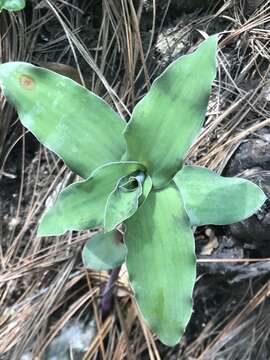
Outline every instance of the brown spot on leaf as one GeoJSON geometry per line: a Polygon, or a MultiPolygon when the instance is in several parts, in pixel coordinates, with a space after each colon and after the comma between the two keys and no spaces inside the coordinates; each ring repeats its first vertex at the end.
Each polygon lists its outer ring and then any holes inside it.
{"type": "Polygon", "coordinates": [[[27,75],[21,75],[20,78],[20,84],[24,89],[29,90],[33,90],[34,86],[35,88],[35,84],[36,84],[34,79],[27,75]]]}

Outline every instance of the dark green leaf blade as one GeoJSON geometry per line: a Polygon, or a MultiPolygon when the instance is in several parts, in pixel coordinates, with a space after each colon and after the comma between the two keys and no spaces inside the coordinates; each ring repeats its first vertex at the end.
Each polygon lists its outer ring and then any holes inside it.
{"type": "Polygon", "coordinates": [[[255,184],[245,179],[234,177],[222,177],[207,169],[202,167],[192,166],[186,166],[176,174],[174,180],[182,195],[187,213],[192,224],[197,226],[208,224],[222,225],[234,223],[245,219],[252,215],[262,206],[266,199],[266,197],[262,190],[255,184]]]}
{"type": "Polygon", "coordinates": [[[70,79],[46,69],[40,68],[27,63],[17,62],[12,62],[0,65],[0,82],[5,95],[17,110],[22,124],[32,132],[40,142],[60,156],[73,171],[85,178],[89,177],[93,170],[107,163],[120,160],[125,150],[125,143],[122,134],[124,123],[113,109],[100,98],[70,79]]]}
{"type": "Polygon", "coordinates": [[[182,159],[201,128],[203,123],[211,90],[211,86],[216,74],[216,59],[217,37],[213,36],[204,42],[193,54],[184,56],[172,63],[161,76],[156,79],[147,95],[137,104],[133,112],[132,117],[124,132],[127,144],[127,151],[123,160],[135,160],[145,165],[149,172],[155,188],[161,187],[169,181],[181,166],[182,159]]]}
{"type": "Polygon", "coordinates": [[[10,11],[19,11],[23,9],[24,9],[25,5],[25,0],[0,0],[0,12],[3,9],[10,11]]]}
{"type": "Polygon", "coordinates": [[[194,252],[194,239],[180,194],[175,185],[171,184],[170,186],[160,191],[151,191],[145,202],[132,217],[125,222],[126,228],[124,239],[128,251],[126,260],[129,277],[139,307],[145,319],[163,343],[172,346],[178,342],[183,333],[192,313],[192,293],[196,275],[196,264],[194,252]]]}
{"type": "Polygon", "coordinates": [[[82,254],[83,262],[85,267],[95,270],[109,270],[119,266],[123,264],[125,260],[126,254],[126,247],[121,240],[122,240],[122,234],[116,230],[111,232],[105,233],[99,233],[92,236],[87,242],[84,247],[82,254]]]}
{"type": "Polygon", "coordinates": [[[119,178],[131,174],[142,167],[137,163],[127,162],[121,162],[117,163],[111,163],[97,169],[87,180],[78,182],[71,185],[64,189],[60,194],[56,202],[44,215],[41,220],[38,231],[38,236],[45,236],[60,235],[69,230],[84,230],[103,226],[105,208],[108,197],[115,187],[119,178]]]}

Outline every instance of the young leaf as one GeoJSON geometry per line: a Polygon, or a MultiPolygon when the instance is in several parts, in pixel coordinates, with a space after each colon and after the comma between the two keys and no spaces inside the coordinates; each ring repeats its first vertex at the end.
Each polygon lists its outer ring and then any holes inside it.
{"type": "Polygon", "coordinates": [[[126,254],[126,246],[122,242],[122,235],[116,230],[111,232],[105,233],[100,233],[96,234],[90,238],[85,245],[82,254],[83,262],[86,267],[95,270],[109,270],[121,265],[122,265],[125,260],[126,254]]]}
{"type": "Polygon", "coordinates": [[[4,9],[10,11],[19,11],[23,9],[24,9],[25,5],[25,0],[0,0],[0,13],[2,9],[4,9]]]}
{"type": "Polygon", "coordinates": [[[40,142],[60,156],[73,171],[86,179],[98,167],[113,161],[119,161],[125,150],[125,144],[122,134],[124,123],[117,114],[100,98],[70,79],[46,69],[36,67],[30,64],[18,62],[11,62],[0,65],[0,82],[5,95],[17,110],[22,124],[32,132],[40,142]]]}
{"type": "Polygon", "coordinates": [[[184,166],[176,175],[174,180],[182,195],[187,213],[193,225],[202,225],[209,224],[222,225],[234,223],[246,219],[258,210],[262,206],[266,199],[266,197],[262,190],[255,184],[245,179],[234,177],[222,177],[205,168],[194,166],[184,166]]]}
{"type": "Polygon", "coordinates": [[[180,194],[175,185],[172,184],[160,191],[152,191],[144,203],[133,216],[125,222],[126,228],[124,239],[128,251],[126,260],[129,277],[139,307],[145,319],[163,343],[172,346],[178,342],[190,318],[192,310],[192,293],[196,275],[196,265],[194,251],[194,240],[188,218],[186,214],[180,194]]]}
{"type": "Polygon", "coordinates": [[[138,176],[133,175],[129,179],[134,182],[133,188],[129,189],[123,183],[125,180],[125,178],[120,179],[116,187],[113,192],[109,195],[106,206],[105,212],[104,223],[104,227],[105,231],[110,231],[114,229],[121,223],[125,220],[132,216],[136,211],[140,203],[144,201],[147,197],[150,191],[151,187],[151,178],[148,176],[145,178],[144,174],[142,179],[138,176]]]}
{"type": "Polygon", "coordinates": [[[135,213],[138,207],[139,199],[142,193],[142,185],[139,181],[133,190],[128,190],[121,186],[121,181],[124,179],[120,179],[116,187],[113,191],[109,196],[107,202],[105,210],[104,223],[104,231],[110,231],[114,229],[121,223],[135,213]]]}
{"type": "Polygon", "coordinates": [[[49,208],[41,220],[38,231],[38,236],[43,236],[60,235],[69,230],[84,230],[103,226],[105,208],[108,196],[114,189],[119,178],[143,168],[138,163],[126,162],[120,162],[118,163],[111,163],[96,169],[90,177],[86,180],[75,183],[69,186],[61,192],[53,207],[49,208]]]}
{"type": "Polygon", "coordinates": [[[212,36],[201,44],[201,45],[193,54],[184,56],[177,60],[168,67],[161,76],[156,79],[147,95],[138,103],[133,112],[132,117],[124,132],[127,144],[127,151],[123,158],[125,160],[136,160],[145,165],[152,179],[154,188],[162,187],[169,181],[181,166],[181,162],[186,152],[201,128],[204,120],[211,88],[216,72],[216,60],[217,36],[212,36]]]}

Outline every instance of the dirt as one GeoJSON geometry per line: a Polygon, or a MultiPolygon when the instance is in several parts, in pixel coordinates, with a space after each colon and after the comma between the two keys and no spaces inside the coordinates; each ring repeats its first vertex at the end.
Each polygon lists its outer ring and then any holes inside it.
{"type": "MultiPolygon", "coordinates": [[[[246,310],[247,316],[243,315],[238,326],[231,331],[224,330],[226,324],[231,324],[244,307],[268,282],[270,267],[268,260],[256,263],[204,262],[198,261],[198,280],[194,293],[194,313],[181,344],[170,350],[157,341],[156,343],[162,359],[197,359],[212,340],[216,340],[215,344],[204,360],[244,360],[248,359],[265,360],[270,358],[269,341],[265,340],[254,344],[247,357],[245,352],[250,346],[252,334],[266,336],[265,325],[268,321],[269,305],[261,300],[260,306],[250,313],[246,310]],[[224,332],[228,336],[220,342],[215,337],[224,332]],[[234,349],[234,355],[230,354],[230,349],[234,349]]],[[[228,226],[210,226],[198,228],[196,232],[196,253],[200,260],[263,258],[270,257],[270,204],[268,200],[259,212],[247,220],[228,226]]],[[[149,62],[153,61],[152,68],[158,65],[157,74],[175,58],[193,49],[201,38],[197,30],[223,31],[227,27],[228,19],[224,18],[211,23],[208,27],[195,24],[200,15],[218,5],[211,1],[197,1],[189,2],[176,0],[172,3],[161,32],[155,35],[155,45],[152,49],[149,62]],[[186,32],[182,31],[186,26],[186,32]]],[[[241,141],[231,156],[222,174],[226,176],[240,176],[259,184],[270,198],[270,137],[268,129],[259,131],[241,141]]],[[[22,145],[20,141],[12,150],[5,167],[5,171],[13,176],[1,178],[0,198],[2,225],[2,234],[9,230],[15,215],[21,182],[22,166],[22,145]]],[[[96,41],[101,23],[101,6],[94,0],[92,10],[87,10],[81,17],[81,35],[87,47],[94,48],[98,45],[96,41]]],[[[39,146],[33,135],[29,134],[25,138],[25,161],[24,168],[34,179],[39,146]]],[[[45,48],[48,43],[56,40],[64,33],[58,22],[54,19],[47,23],[39,35],[39,45],[45,48]]],[[[142,22],[143,49],[147,49],[150,37],[152,6],[152,2],[145,0],[142,22]]],[[[55,63],[59,62],[59,54],[65,52],[68,43],[65,39],[58,47],[59,52],[49,52],[45,58],[36,55],[35,62],[46,61],[55,63]]],[[[31,287],[31,280],[26,276],[26,280],[18,283],[22,290],[13,289],[8,298],[9,305],[14,304],[24,291],[31,287]]],[[[70,306],[64,303],[59,308],[47,329],[51,329],[70,306]]],[[[31,186],[22,201],[23,209],[20,216],[20,227],[24,221],[23,215],[27,214],[27,203],[30,199],[31,186]]],[[[137,322],[134,326],[129,339],[132,345],[143,333],[137,322]]],[[[42,158],[44,162],[40,182],[45,183],[49,166],[43,152],[42,158]]],[[[65,338],[62,333],[53,341],[67,352],[67,341],[61,342],[65,338]]],[[[75,62],[68,53],[60,58],[60,62],[69,63],[74,71],[75,62]]],[[[247,16],[254,11],[254,2],[247,1],[243,6],[247,16]]],[[[47,268],[43,265],[48,273],[48,278],[59,271],[58,263],[47,268]]],[[[168,1],[158,0],[157,5],[158,14],[163,13],[168,1]]],[[[91,72],[82,57],[78,55],[79,61],[86,76],[91,72]]],[[[11,144],[21,132],[21,128],[17,127],[15,132],[8,135],[11,144]]],[[[112,331],[115,337],[120,330],[121,317],[112,331]]],[[[82,267],[79,259],[72,271],[74,275],[82,267]]],[[[145,349],[138,359],[149,359],[149,354],[145,349]]],[[[28,239],[26,235],[19,254],[23,253],[28,239]]],[[[115,70],[111,68],[107,75],[109,79],[113,78],[115,70]]],[[[251,80],[255,88],[260,79],[256,77],[251,80]]],[[[159,26],[162,17],[158,15],[157,23],[159,26]]],[[[119,67],[118,58],[114,64],[115,68],[119,67]]],[[[231,104],[223,104],[224,110],[231,104]]],[[[125,306],[124,317],[128,313],[125,306]]],[[[140,87],[143,80],[135,86],[140,87]]],[[[52,239],[47,243],[52,246],[52,239]]],[[[6,251],[5,244],[1,250],[6,251]]],[[[265,88],[265,99],[268,96],[265,88]]],[[[78,79],[76,70],[74,77],[78,79]]],[[[226,61],[230,61],[229,54],[226,61]]],[[[45,8],[40,10],[45,13],[45,8]]],[[[65,9],[67,15],[69,10],[65,9]]]]}

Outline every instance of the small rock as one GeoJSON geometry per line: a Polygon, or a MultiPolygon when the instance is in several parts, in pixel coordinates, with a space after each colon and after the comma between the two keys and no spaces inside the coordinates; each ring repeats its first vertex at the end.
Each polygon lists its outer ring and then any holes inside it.
{"type": "Polygon", "coordinates": [[[70,358],[69,354],[72,352],[73,356],[73,359],[79,360],[83,358],[83,354],[87,349],[91,341],[96,334],[96,328],[94,322],[91,322],[86,325],[81,322],[74,320],[65,325],[61,332],[51,343],[49,347],[48,352],[46,359],[49,360],[69,360],[70,358]]]}
{"type": "Polygon", "coordinates": [[[208,227],[205,231],[206,236],[209,238],[209,242],[204,246],[203,247],[200,253],[200,255],[205,256],[211,255],[218,247],[219,245],[218,240],[213,229],[209,228],[208,227]]]}

